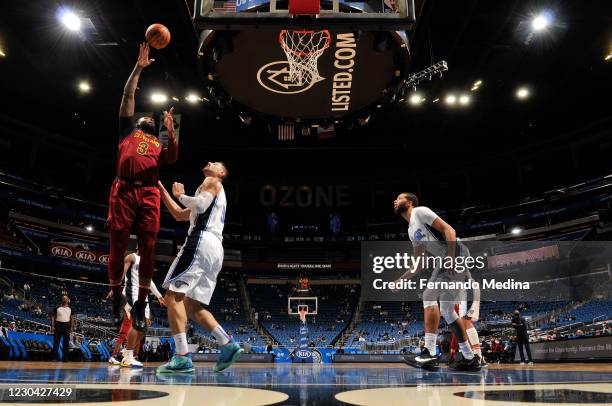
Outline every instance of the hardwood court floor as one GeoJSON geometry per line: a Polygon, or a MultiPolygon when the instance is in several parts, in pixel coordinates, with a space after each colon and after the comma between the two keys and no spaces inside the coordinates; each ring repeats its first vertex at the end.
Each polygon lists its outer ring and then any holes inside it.
{"type": "Polygon", "coordinates": [[[370,405],[475,405],[494,404],[499,405],[547,403],[551,404],[612,403],[612,364],[569,363],[557,364],[537,364],[533,366],[507,365],[492,365],[478,373],[453,372],[446,369],[434,373],[416,369],[400,364],[352,364],[318,365],[264,364],[239,363],[223,373],[215,374],[210,363],[196,363],[196,373],[176,375],[156,375],[155,364],[147,364],[143,370],[132,370],[109,366],[104,363],[13,362],[0,362],[0,392],[4,393],[2,400],[5,404],[15,403],[15,398],[6,399],[7,389],[11,387],[42,385],[68,386],[75,389],[76,398],[71,401],[77,404],[113,402],[117,403],[174,406],[209,405],[261,405],[272,404],[295,405],[339,405],[343,404],[370,405]]]}

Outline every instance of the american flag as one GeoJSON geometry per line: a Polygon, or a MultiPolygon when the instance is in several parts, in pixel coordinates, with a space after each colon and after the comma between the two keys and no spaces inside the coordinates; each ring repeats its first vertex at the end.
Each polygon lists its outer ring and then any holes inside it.
{"type": "Polygon", "coordinates": [[[282,124],[278,126],[278,140],[283,141],[290,140],[295,140],[294,125],[292,124],[282,124]]]}
{"type": "Polygon", "coordinates": [[[219,12],[236,12],[236,0],[231,0],[229,1],[215,1],[215,6],[214,11],[219,12]]]}

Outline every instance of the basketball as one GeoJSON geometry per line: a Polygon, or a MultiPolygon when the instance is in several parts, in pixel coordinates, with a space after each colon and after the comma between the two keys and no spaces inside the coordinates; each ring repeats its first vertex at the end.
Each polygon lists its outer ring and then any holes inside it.
{"type": "Polygon", "coordinates": [[[158,23],[156,23],[149,26],[146,31],[145,36],[146,40],[150,46],[156,49],[162,49],[166,47],[170,42],[171,36],[170,32],[167,27],[158,23]]]}

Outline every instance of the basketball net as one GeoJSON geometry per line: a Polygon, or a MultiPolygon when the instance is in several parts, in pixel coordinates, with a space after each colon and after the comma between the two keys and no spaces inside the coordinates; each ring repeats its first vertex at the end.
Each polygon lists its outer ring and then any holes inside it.
{"type": "Polygon", "coordinates": [[[299,319],[303,322],[301,323],[306,323],[306,310],[300,309],[302,310],[298,310],[299,319]]]}
{"type": "Polygon", "coordinates": [[[319,74],[317,64],[318,59],[329,46],[331,42],[331,37],[328,30],[315,31],[305,30],[281,30],[279,40],[282,48],[286,55],[289,65],[289,77],[290,81],[300,86],[319,81],[323,79],[319,74]]]}

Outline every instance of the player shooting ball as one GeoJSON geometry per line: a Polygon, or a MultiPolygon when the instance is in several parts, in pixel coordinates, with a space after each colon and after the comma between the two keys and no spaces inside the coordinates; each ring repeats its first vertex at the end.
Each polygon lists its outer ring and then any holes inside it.
{"type": "Polygon", "coordinates": [[[141,43],[137,63],[128,79],[124,89],[119,115],[119,133],[117,163],[117,175],[111,186],[108,218],[110,242],[110,256],[108,268],[109,281],[113,295],[113,320],[116,326],[121,326],[125,299],[122,293],[124,276],[124,258],[131,230],[135,232],[141,257],[139,273],[138,296],[131,310],[132,325],[135,330],[143,332],[146,328],[145,310],[154,268],[154,257],[157,234],[160,226],[160,192],[157,186],[159,170],[162,163],[173,163],[177,160],[178,149],[173,120],[173,109],[163,112],[163,123],[168,131],[168,144],[165,148],[155,135],[156,131],[156,123],[152,117],[142,117],[134,124],[135,93],[141,72],[155,61],[149,58],[149,44],[141,43]]]}

